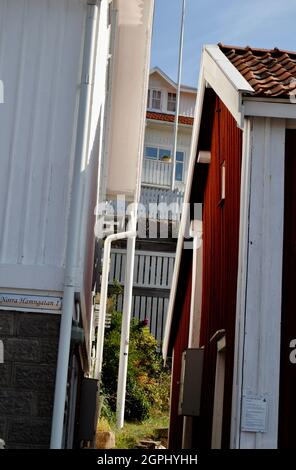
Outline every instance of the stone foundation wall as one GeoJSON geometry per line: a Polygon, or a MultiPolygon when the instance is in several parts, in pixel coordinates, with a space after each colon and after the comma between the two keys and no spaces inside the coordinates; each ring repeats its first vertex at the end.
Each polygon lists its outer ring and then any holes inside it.
{"type": "Polygon", "coordinates": [[[0,437],[6,441],[6,448],[14,449],[35,448],[49,448],[54,388],[60,320],[60,315],[33,313],[10,312],[0,311],[0,337],[4,345],[4,363],[0,365],[0,437]]]}

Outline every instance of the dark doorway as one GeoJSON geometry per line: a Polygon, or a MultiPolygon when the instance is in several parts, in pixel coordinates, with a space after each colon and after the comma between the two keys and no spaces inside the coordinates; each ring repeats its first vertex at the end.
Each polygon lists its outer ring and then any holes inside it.
{"type": "Polygon", "coordinates": [[[293,345],[293,340],[296,340],[296,130],[286,130],[285,175],[285,201],[284,224],[283,274],[282,301],[281,355],[280,394],[279,419],[279,434],[278,443],[280,448],[296,448],[296,435],[295,431],[296,413],[296,360],[296,355],[292,351],[296,349],[293,345]]]}

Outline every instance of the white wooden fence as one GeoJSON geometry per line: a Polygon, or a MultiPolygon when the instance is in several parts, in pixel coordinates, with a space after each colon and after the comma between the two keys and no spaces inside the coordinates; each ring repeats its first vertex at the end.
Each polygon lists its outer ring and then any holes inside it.
{"type": "MultiPolygon", "coordinates": [[[[170,289],[173,274],[175,255],[174,253],[146,252],[142,251],[136,251],[135,257],[134,276],[134,286],[137,287],[159,289],[170,289]]],[[[125,250],[119,249],[113,249],[111,255],[111,264],[109,278],[109,283],[112,284],[115,278],[122,285],[124,282],[126,255],[125,250]]]]}
{"type": "Polygon", "coordinates": [[[164,220],[170,220],[179,221],[181,217],[182,210],[184,197],[184,192],[177,189],[173,191],[157,188],[142,187],[141,192],[140,201],[141,205],[145,207],[144,214],[140,211],[144,208],[139,206],[138,217],[148,216],[153,219],[164,220]]]}
{"type": "MultiPolygon", "coordinates": [[[[136,251],[134,271],[134,285],[132,311],[132,316],[140,320],[148,320],[148,325],[151,332],[160,344],[163,338],[165,324],[170,290],[174,268],[175,254],[171,253],[136,251]]],[[[109,279],[109,284],[112,285],[115,279],[120,285],[124,284],[126,258],[126,254],[125,250],[119,249],[113,249],[111,255],[111,263],[109,279]]],[[[117,295],[117,303],[116,308],[120,311],[122,310],[123,294],[117,295]]]]}

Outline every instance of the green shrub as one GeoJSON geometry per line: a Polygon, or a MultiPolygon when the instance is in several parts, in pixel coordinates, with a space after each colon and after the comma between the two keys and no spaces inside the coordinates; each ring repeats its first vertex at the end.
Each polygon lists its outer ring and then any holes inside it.
{"type": "MultiPolygon", "coordinates": [[[[161,355],[157,352],[157,341],[150,333],[145,321],[142,322],[132,319],[131,324],[129,350],[128,372],[126,393],[125,414],[126,419],[130,421],[141,421],[149,417],[152,409],[157,407],[161,411],[167,411],[168,407],[170,377],[169,370],[163,367],[161,355]]],[[[104,347],[104,358],[102,374],[102,387],[105,398],[105,405],[102,409],[102,415],[109,414],[109,410],[115,411],[116,407],[117,380],[118,370],[122,314],[117,312],[112,312],[111,328],[106,332],[104,347]]]]}

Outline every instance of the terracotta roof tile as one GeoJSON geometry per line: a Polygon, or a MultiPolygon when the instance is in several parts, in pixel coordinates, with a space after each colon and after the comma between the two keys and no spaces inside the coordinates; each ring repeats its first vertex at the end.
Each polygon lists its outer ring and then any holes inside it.
{"type": "MultiPolygon", "coordinates": [[[[158,121],[175,122],[175,117],[173,114],[169,114],[152,112],[148,111],[146,115],[147,119],[158,120],[158,121]]],[[[179,116],[179,122],[180,124],[191,125],[192,127],[194,121],[193,117],[181,116],[179,116]]]]}
{"type": "Polygon", "coordinates": [[[295,95],[296,87],[296,52],[282,51],[276,48],[271,50],[250,48],[249,46],[245,47],[227,46],[219,44],[220,49],[255,90],[255,95],[265,97],[277,97],[288,98],[291,91],[295,95]]]}

